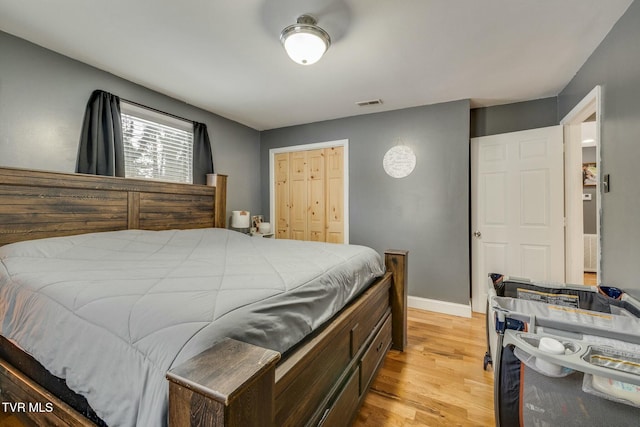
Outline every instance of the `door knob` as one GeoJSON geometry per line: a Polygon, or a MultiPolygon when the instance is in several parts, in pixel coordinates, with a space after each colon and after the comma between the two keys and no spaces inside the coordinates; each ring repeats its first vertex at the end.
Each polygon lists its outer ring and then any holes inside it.
{"type": "Polygon", "coordinates": [[[473,236],[477,238],[480,238],[481,236],[481,232],[477,230],[473,232],[473,236]]]}

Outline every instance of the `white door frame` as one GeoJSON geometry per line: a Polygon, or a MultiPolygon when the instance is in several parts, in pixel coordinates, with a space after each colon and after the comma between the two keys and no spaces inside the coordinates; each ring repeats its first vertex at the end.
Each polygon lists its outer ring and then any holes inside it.
{"type": "Polygon", "coordinates": [[[314,143],[300,145],[275,148],[269,150],[269,180],[270,202],[270,219],[272,223],[275,221],[275,155],[281,153],[287,152],[304,151],[343,146],[343,171],[344,199],[343,203],[344,207],[344,243],[349,244],[349,158],[348,139],[339,140],[314,143]]]}
{"type": "MultiPolygon", "coordinates": [[[[565,150],[565,219],[566,223],[565,234],[565,281],[569,283],[583,283],[584,267],[583,214],[582,189],[582,157],[581,124],[595,112],[596,116],[596,167],[599,174],[601,170],[600,146],[601,136],[602,93],[601,86],[597,86],[572,109],[559,123],[564,126],[565,150]]],[[[598,177],[596,188],[596,209],[597,245],[597,278],[599,284],[601,280],[601,194],[600,177],[598,177]]]]}

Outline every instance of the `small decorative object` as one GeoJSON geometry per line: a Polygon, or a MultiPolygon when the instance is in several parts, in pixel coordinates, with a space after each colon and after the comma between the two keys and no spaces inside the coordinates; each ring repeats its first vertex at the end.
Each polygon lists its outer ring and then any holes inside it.
{"type": "Polygon", "coordinates": [[[264,234],[269,234],[271,231],[271,224],[268,222],[261,222],[259,225],[258,229],[259,233],[264,234]]]}
{"type": "Polygon", "coordinates": [[[597,170],[596,163],[583,163],[582,168],[583,182],[583,186],[596,186],[597,182],[597,170]]]}
{"type": "Polygon", "coordinates": [[[383,161],[383,168],[388,175],[394,178],[403,178],[409,175],[414,169],[416,165],[416,157],[411,148],[405,145],[396,145],[388,150],[384,156],[383,161]]]}
{"type": "Polygon", "coordinates": [[[253,215],[251,218],[251,228],[256,230],[254,230],[254,232],[258,231],[260,223],[264,222],[263,221],[263,216],[261,215],[253,215]]]}
{"type": "Polygon", "coordinates": [[[211,186],[216,186],[216,174],[206,174],[206,185],[211,186]]]}
{"type": "Polygon", "coordinates": [[[232,211],[231,227],[235,229],[243,229],[243,232],[248,232],[251,224],[250,219],[250,215],[249,211],[232,211]]]}

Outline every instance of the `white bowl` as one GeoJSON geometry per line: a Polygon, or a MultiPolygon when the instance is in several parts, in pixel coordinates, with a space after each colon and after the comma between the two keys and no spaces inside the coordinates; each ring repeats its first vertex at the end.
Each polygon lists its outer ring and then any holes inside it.
{"type": "Polygon", "coordinates": [[[264,234],[269,234],[271,231],[271,224],[267,222],[261,222],[258,227],[258,229],[259,233],[264,234]]]}

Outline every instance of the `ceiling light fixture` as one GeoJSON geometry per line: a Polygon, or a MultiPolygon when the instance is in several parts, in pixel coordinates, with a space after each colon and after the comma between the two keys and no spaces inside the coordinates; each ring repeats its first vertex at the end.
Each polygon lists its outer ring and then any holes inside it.
{"type": "Polygon", "coordinates": [[[331,44],[331,40],[329,34],[324,30],[316,25],[317,21],[313,16],[305,14],[297,18],[297,23],[286,27],[281,33],[280,39],[289,57],[295,62],[302,65],[311,65],[318,61],[324,54],[331,44]]]}

